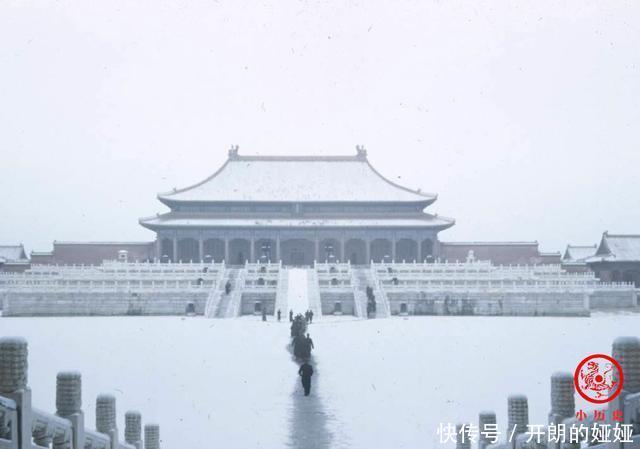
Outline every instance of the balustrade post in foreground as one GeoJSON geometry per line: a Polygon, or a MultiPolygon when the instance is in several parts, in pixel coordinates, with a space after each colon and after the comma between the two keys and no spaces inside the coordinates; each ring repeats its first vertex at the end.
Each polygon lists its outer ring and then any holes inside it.
{"type": "Polygon", "coordinates": [[[527,427],[529,423],[528,418],[528,401],[526,395],[510,395],[508,398],[508,418],[507,439],[513,435],[513,437],[509,445],[511,447],[515,447],[517,436],[526,432],[527,432],[527,427]]]}
{"type": "Polygon", "coordinates": [[[12,337],[0,338],[0,394],[15,401],[17,408],[18,422],[17,449],[31,449],[32,445],[31,441],[32,437],[32,402],[31,391],[28,385],[28,346],[26,340],[22,338],[12,337]]]}
{"type": "Polygon", "coordinates": [[[116,422],[116,401],[114,395],[102,394],[97,397],[96,406],[96,430],[100,433],[107,435],[111,438],[111,449],[118,449],[119,444],[117,427],[116,422]]]}
{"type": "Polygon", "coordinates": [[[142,437],[142,433],[141,414],[137,411],[128,411],[125,415],[125,442],[134,446],[138,449],[143,449],[142,437]]]}
{"type": "Polygon", "coordinates": [[[479,426],[478,449],[485,449],[490,443],[490,441],[487,434],[482,432],[488,432],[492,429],[489,426],[496,425],[497,421],[495,412],[491,411],[484,411],[479,413],[479,426]]]}
{"type": "Polygon", "coordinates": [[[160,436],[159,425],[155,424],[148,424],[144,426],[144,449],[160,449],[160,436]]]}
{"type": "Polygon", "coordinates": [[[81,374],[78,372],[62,372],[58,373],[56,381],[56,414],[70,421],[72,425],[73,431],[72,440],[73,448],[84,448],[85,442],[85,434],[84,415],[81,409],[82,405],[82,392],[81,374]]]}

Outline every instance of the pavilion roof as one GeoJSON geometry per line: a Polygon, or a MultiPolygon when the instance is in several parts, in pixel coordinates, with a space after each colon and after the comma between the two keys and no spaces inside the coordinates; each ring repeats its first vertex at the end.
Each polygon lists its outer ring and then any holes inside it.
{"type": "Polygon", "coordinates": [[[591,257],[595,254],[597,249],[597,245],[567,245],[567,247],[562,258],[563,262],[568,263],[579,262],[583,262],[587,259],[591,257]]]}
{"type": "Polygon", "coordinates": [[[234,148],[229,153],[229,158],[221,168],[212,175],[198,184],[158,195],[159,199],[168,204],[175,202],[414,202],[431,203],[437,199],[437,195],[409,189],[387,179],[374,169],[367,159],[365,150],[359,147],[357,156],[240,156],[234,148]]]}
{"type": "Polygon", "coordinates": [[[28,260],[24,248],[22,244],[18,245],[0,245],[0,262],[4,263],[9,262],[22,262],[28,260]]]}
{"type": "Polygon", "coordinates": [[[640,262],[640,235],[633,235],[611,234],[604,232],[600,244],[594,256],[587,259],[587,262],[599,262],[603,261],[612,262],[640,262]]]}
{"type": "Polygon", "coordinates": [[[448,218],[426,214],[422,217],[408,218],[314,218],[309,217],[293,218],[234,218],[195,216],[181,216],[171,213],[141,219],[140,224],[150,229],[184,227],[189,228],[225,228],[229,227],[266,228],[368,228],[427,228],[446,229],[454,224],[454,220],[448,218]]]}

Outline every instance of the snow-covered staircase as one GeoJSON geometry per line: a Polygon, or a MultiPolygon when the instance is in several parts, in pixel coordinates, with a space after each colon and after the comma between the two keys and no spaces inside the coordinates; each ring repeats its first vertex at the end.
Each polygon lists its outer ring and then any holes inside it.
{"type": "Polygon", "coordinates": [[[352,268],[352,286],[353,286],[356,315],[362,318],[367,318],[367,306],[368,300],[366,294],[366,290],[367,286],[372,287],[376,303],[376,318],[386,318],[390,316],[390,309],[388,299],[377,278],[371,268],[352,268]]]}
{"type": "Polygon", "coordinates": [[[308,285],[308,270],[300,268],[289,268],[288,283],[288,307],[292,310],[294,314],[304,314],[309,308],[308,285]]]}
{"type": "Polygon", "coordinates": [[[219,304],[223,294],[224,294],[224,286],[226,282],[227,278],[226,269],[222,266],[219,276],[218,281],[214,284],[209,293],[205,307],[204,316],[208,318],[213,318],[215,315],[219,304]]]}
{"type": "Polygon", "coordinates": [[[319,319],[322,315],[322,308],[320,292],[318,278],[316,270],[313,268],[307,270],[307,286],[309,306],[314,315],[314,319],[319,319]]]}
{"type": "Polygon", "coordinates": [[[225,270],[224,274],[219,282],[219,286],[210,293],[205,310],[205,315],[208,317],[227,318],[239,316],[240,312],[242,293],[244,286],[244,282],[246,270],[242,268],[234,268],[225,270]],[[232,285],[231,292],[228,294],[225,293],[225,286],[228,282],[232,285]]]}
{"type": "Polygon", "coordinates": [[[280,310],[283,317],[288,314],[288,276],[289,270],[285,268],[281,268],[279,272],[274,311],[274,315],[277,315],[277,311],[280,310]]]}
{"type": "Polygon", "coordinates": [[[240,316],[241,309],[242,295],[244,288],[244,286],[246,271],[245,269],[239,269],[238,272],[233,289],[230,295],[230,299],[229,304],[227,308],[225,318],[232,318],[240,316]]]}
{"type": "Polygon", "coordinates": [[[367,269],[370,279],[372,283],[373,291],[377,304],[376,311],[376,318],[387,318],[391,316],[390,307],[389,301],[385,290],[382,287],[382,285],[376,274],[374,267],[370,267],[372,268],[367,269]]]}

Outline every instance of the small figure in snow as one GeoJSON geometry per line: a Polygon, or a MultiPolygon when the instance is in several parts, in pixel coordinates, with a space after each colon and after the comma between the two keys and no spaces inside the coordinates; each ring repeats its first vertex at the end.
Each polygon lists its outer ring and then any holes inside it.
{"type": "Polygon", "coordinates": [[[313,321],[313,318],[314,314],[312,310],[309,310],[309,323],[310,325],[313,321]]]}
{"type": "Polygon", "coordinates": [[[305,361],[300,367],[298,373],[301,377],[301,380],[304,391],[304,396],[309,396],[311,388],[311,378],[314,372],[312,367],[309,363],[305,361]]]}
{"type": "Polygon", "coordinates": [[[262,321],[266,322],[267,321],[266,308],[263,307],[262,312],[262,321]]]}
{"type": "Polygon", "coordinates": [[[313,340],[311,338],[309,333],[307,333],[306,336],[306,340],[307,344],[309,347],[310,348],[309,351],[314,348],[313,340]]]}
{"type": "Polygon", "coordinates": [[[231,285],[230,281],[227,281],[225,285],[225,294],[228,295],[231,291],[231,285]]]}
{"type": "Polygon", "coordinates": [[[293,322],[293,312],[294,311],[290,310],[289,315],[289,321],[292,322],[293,322]]]}
{"type": "Polygon", "coordinates": [[[280,322],[281,320],[281,311],[279,308],[277,311],[277,321],[280,322]]]}

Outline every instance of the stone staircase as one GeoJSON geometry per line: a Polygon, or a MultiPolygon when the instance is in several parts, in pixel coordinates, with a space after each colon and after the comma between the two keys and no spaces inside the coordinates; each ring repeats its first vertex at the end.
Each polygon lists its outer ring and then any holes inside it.
{"type": "Polygon", "coordinates": [[[226,318],[239,316],[240,312],[240,307],[242,292],[244,285],[244,269],[240,268],[232,268],[226,270],[215,290],[212,290],[205,310],[207,317],[226,318]],[[225,286],[229,282],[232,286],[231,292],[227,295],[225,292],[225,286]]]}
{"type": "Polygon", "coordinates": [[[223,266],[218,281],[214,285],[209,293],[205,307],[204,316],[208,318],[212,318],[215,317],[219,304],[224,293],[224,287],[228,279],[226,271],[223,266]]]}
{"type": "Polygon", "coordinates": [[[308,295],[309,305],[310,310],[312,310],[314,315],[314,319],[319,319],[322,315],[322,306],[319,285],[317,273],[315,269],[308,269],[307,272],[308,295]]]}
{"type": "Polygon", "coordinates": [[[386,318],[390,316],[390,309],[386,293],[380,287],[380,283],[373,272],[370,268],[352,268],[352,281],[356,314],[359,318],[367,318],[367,301],[366,290],[367,286],[372,287],[376,302],[376,318],[386,318]]]}
{"type": "Polygon", "coordinates": [[[244,288],[244,286],[246,271],[245,269],[239,269],[236,276],[233,288],[231,294],[226,296],[230,296],[230,300],[227,308],[225,318],[232,318],[240,316],[241,312],[242,295],[244,288]]]}

